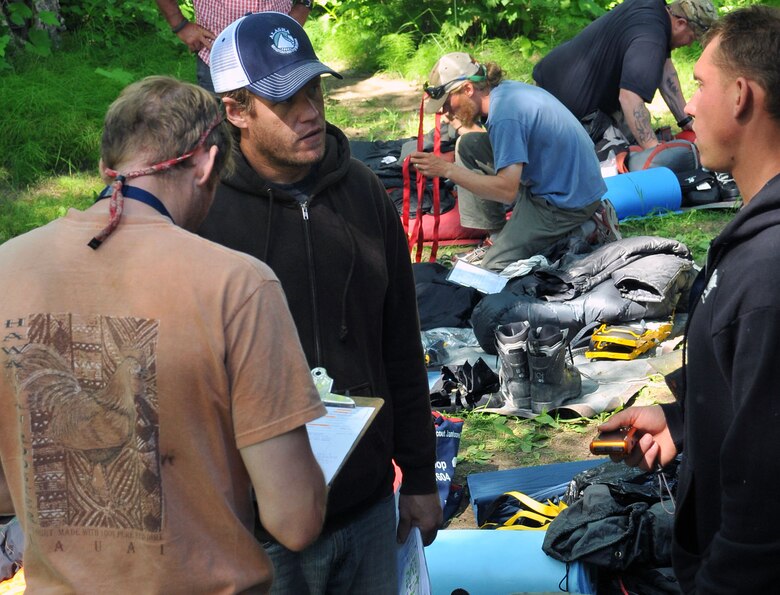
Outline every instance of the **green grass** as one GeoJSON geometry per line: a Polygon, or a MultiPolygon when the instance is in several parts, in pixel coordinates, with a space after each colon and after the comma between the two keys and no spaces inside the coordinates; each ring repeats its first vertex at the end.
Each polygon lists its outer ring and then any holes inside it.
{"type": "Polygon", "coordinates": [[[354,111],[326,98],[326,107],[328,120],[343,130],[351,138],[371,141],[378,140],[400,139],[417,135],[418,120],[416,112],[403,112],[389,108],[383,105],[381,99],[367,99],[361,105],[361,110],[366,109],[371,110],[371,114],[364,117],[356,116],[354,111]]]}
{"type": "Polygon", "coordinates": [[[103,118],[108,106],[128,83],[151,74],[167,74],[188,80],[194,80],[194,63],[182,44],[174,45],[153,32],[139,32],[138,36],[127,40],[121,47],[96,49],[85,35],[66,35],[64,48],[46,59],[23,53],[15,63],[14,70],[3,73],[0,83],[0,157],[0,183],[17,189],[40,181],[50,175],[71,174],[96,169],[103,118]]]}
{"type": "Polygon", "coordinates": [[[65,36],[64,47],[50,57],[44,58],[22,53],[14,63],[14,68],[0,76],[0,110],[4,115],[0,120],[0,243],[60,216],[70,207],[82,209],[90,205],[102,185],[97,173],[103,118],[108,106],[128,83],[152,74],[165,74],[191,81],[195,80],[194,59],[178,41],[158,35],[154,30],[142,30],[111,47],[95,46],[88,33],[65,36]]]}
{"type": "Polygon", "coordinates": [[[685,244],[691,251],[697,264],[703,265],[710,242],[736,214],[734,209],[709,210],[705,209],[660,215],[625,221],[620,224],[621,233],[628,237],[642,235],[649,235],[675,239],[685,244]]]}
{"type": "Polygon", "coordinates": [[[70,207],[84,210],[92,203],[103,185],[98,176],[80,173],[67,176],[56,176],[37,186],[29,188],[13,197],[0,197],[0,243],[45,224],[54,219],[63,216],[70,207]]]}

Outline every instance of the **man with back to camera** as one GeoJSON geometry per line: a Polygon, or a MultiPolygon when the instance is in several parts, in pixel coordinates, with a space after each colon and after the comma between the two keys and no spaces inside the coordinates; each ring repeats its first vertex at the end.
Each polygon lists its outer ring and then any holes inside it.
{"type": "Polygon", "coordinates": [[[159,9],[172,31],[188,48],[191,52],[196,53],[196,76],[199,85],[213,93],[214,89],[209,70],[209,54],[216,35],[235,20],[250,12],[275,11],[288,14],[303,26],[314,4],[313,0],[193,0],[193,6],[196,19],[195,23],[189,21],[181,11],[178,0],[156,0],[159,9]]]}
{"type": "Polygon", "coordinates": [[[466,53],[455,52],[443,55],[430,72],[425,111],[432,114],[440,110],[450,119],[456,118],[469,128],[477,119],[485,119],[487,132],[468,132],[457,141],[455,164],[429,153],[417,151],[411,155],[412,164],[426,176],[448,178],[458,186],[458,205],[462,226],[488,230],[492,242],[479,265],[499,272],[515,261],[549,253],[550,249],[602,210],[601,199],[606,189],[591,140],[571,113],[549,93],[537,87],[516,81],[504,80],[501,68],[495,63],[480,64],[466,53]],[[513,205],[512,217],[506,221],[506,205],[513,205]]]}
{"type": "Polygon", "coordinates": [[[658,144],[646,103],[650,103],[658,89],[680,128],[691,130],[691,118],[684,113],[685,100],[681,90],[678,75],[670,56],[670,50],[689,45],[704,33],[718,16],[711,0],[676,0],[667,5],[663,0],[626,0],[597,19],[571,40],[553,49],[534,67],[533,78],[538,85],[552,93],[585,125],[595,142],[600,140],[606,128],[613,125],[622,132],[630,144],[638,144],[646,150],[658,144]]]}
{"type": "Polygon", "coordinates": [[[236,173],[222,180],[213,207],[200,231],[205,237],[256,256],[271,266],[282,282],[310,367],[325,367],[337,392],[385,399],[383,406],[330,488],[324,533],[313,545],[298,554],[269,538],[265,543],[276,570],[275,593],[397,593],[396,539],[404,540],[412,526],[419,526],[425,544],[432,542],[442,518],[435,480],[435,439],[427,378],[421,344],[411,263],[401,221],[383,186],[369,169],[350,157],[348,141],[342,132],[325,121],[320,75],[337,73],[319,62],[302,27],[286,15],[267,12],[242,17],[219,35],[211,52],[211,71],[216,91],[222,95],[228,119],[239,139],[236,173]],[[392,458],[404,473],[399,496],[397,531],[392,458]]]}
{"type": "Polygon", "coordinates": [[[101,173],[110,185],[95,204],[83,212],[71,209],[63,218],[0,245],[0,272],[7,281],[0,291],[0,309],[4,328],[0,404],[0,498],[9,489],[12,502],[0,501],[0,512],[15,511],[25,532],[24,572],[29,592],[129,593],[134,592],[266,593],[274,576],[271,563],[253,535],[254,517],[251,488],[256,492],[260,518],[270,533],[292,550],[304,548],[318,536],[324,516],[326,489],[321,470],[313,456],[304,424],[324,414],[278,280],[264,263],[189,233],[200,225],[212,201],[220,172],[230,160],[232,140],[217,98],[202,88],[166,77],[149,77],[127,87],[107,111],[101,148],[101,173]]]}
{"type": "Polygon", "coordinates": [[[650,407],[632,407],[616,414],[598,429],[606,431],[625,426],[636,426],[643,434],[626,462],[648,470],[666,464],[682,449],[683,458],[679,473],[672,562],[683,592],[712,593],[772,593],[780,580],[780,527],[773,495],[779,486],[777,420],[780,416],[780,375],[775,356],[780,329],[780,127],[780,9],[757,5],[727,14],[714,24],[705,40],[705,48],[693,72],[699,87],[685,109],[692,117],[704,167],[731,170],[743,196],[744,206],[711,244],[706,264],[692,290],[682,390],[677,403],[650,407]]]}

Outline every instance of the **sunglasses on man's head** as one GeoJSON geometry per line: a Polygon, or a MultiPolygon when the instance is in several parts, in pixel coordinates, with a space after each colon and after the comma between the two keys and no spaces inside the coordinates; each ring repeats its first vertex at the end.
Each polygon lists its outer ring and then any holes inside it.
{"type": "Polygon", "coordinates": [[[455,83],[463,81],[480,82],[485,80],[485,76],[475,75],[465,75],[456,78],[443,84],[433,87],[426,82],[424,88],[425,93],[432,99],[437,100],[443,97],[452,87],[455,83]]]}

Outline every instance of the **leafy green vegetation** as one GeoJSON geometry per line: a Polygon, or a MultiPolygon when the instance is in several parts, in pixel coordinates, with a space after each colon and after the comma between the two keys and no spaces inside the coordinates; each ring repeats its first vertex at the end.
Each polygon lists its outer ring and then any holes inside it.
{"type": "Polygon", "coordinates": [[[21,187],[36,182],[49,175],[69,174],[96,168],[103,117],[108,106],[128,83],[151,74],[166,74],[194,81],[194,65],[185,48],[168,43],[151,32],[130,40],[122,47],[96,49],[85,34],[68,35],[62,51],[48,58],[25,54],[21,55],[13,70],[2,75],[0,105],[4,117],[0,121],[0,183],[21,187]]]}
{"type": "Polygon", "coordinates": [[[523,453],[532,453],[546,445],[549,440],[548,429],[557,427],[557,422],[548,415],[540,416],[531,420],[516,420],[500,415],[475,410],[465,413],[464,432],[462,436],[461,453],[461,459],[477,464],[484,464],[490,461],[492,452],[518,450],[523,453]]]}
{"type": "Polygon", "coordinates": [[[309,29],[317,40],[327,39],[327,43],[318,44],[323,50],[323,58],[332,62],[341,61],[344,68],[373,71],[379,68],[408,76],[413,65],[407,63],[415,54],[415,48],[422,48],[430,60],[425,60],[428,67],[443,52],[478,47],[490,39],[515,40],[515,57],[529,58],[533,53],[548,49],[556,43],[572,36],[613,4],[613,0],[484,0],[476,2],[458,2],[454,0],[400,0],[378,3],[374,0],[332,0],[317,3],[324,12],[309,29]],[[365,47],[378,47],[380,52],[366,52],[365,47]]]}

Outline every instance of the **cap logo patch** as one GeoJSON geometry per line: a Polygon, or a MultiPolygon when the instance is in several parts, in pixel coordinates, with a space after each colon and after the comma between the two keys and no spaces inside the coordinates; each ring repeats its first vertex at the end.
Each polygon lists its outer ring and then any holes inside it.
{"type": "Polygon", "coordinates": [[[290,54],[296,52],[299,46],[298,40],[285,28],[276,28],[270,36],[273,41],[271,48],[281,54],[290,54]]]}

